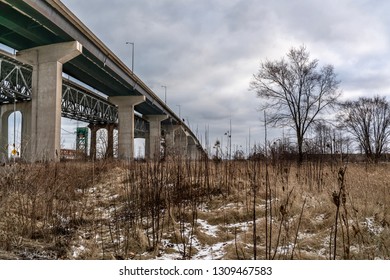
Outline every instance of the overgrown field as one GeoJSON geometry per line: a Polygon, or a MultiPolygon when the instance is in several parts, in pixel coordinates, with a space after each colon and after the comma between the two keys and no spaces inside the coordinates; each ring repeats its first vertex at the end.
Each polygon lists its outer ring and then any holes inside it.
{"type": "Polygon", "coordinates": [[[375,165],[334,162],[307,162],[298,167],[294,162],[284,161],[266,163],[262,161],[188,161],[177,159],[163,162],[116,162],[101,161],[93,163],[69,162],[54,164],[15,164],[0,167],[0,259],[390,259],[390,215],[389,211],[390,191],[390,166],[386,163],[375,165]]]}

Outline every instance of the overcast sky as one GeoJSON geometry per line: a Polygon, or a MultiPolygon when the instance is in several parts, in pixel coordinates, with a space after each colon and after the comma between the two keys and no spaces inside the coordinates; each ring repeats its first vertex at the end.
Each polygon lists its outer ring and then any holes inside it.
{"type": "MultiPolygon", "coordinates": [[[[232,147],[240,146],[245,151],[249,141],[249,129],[251,133],[251,144],[264,141],[262,115],[257,109],[260,101],[253,92],[249,91],[249,82],[258,69],[261,61],[278,59],[284,56],[290,48],[305,45],[313,58],[319,59],[320,64],[333,64],[341,82],[340,88],[343,92],[343,98],[353,98],[377,94],[384,95],[389,94],[390,74],[390,55],[389,40],[390,32],[389,1],[337,0],[276,0],[272,1],[254,0],[101,0],[61,0],[65,5],[124,62],[131,68],[131,45],[125,45],[126,40],[135,43],[134,71],[160,98],[165,99],[163,85],[167,85],[167,104],[185,119],[204,144],[205,127],[209,128],[209,139],[211,146],[218,138],[226,148],[227,139],[224,133],[229,130],[230,118],[232,125],[232,147]]],[[[269,139],[281,137],[280,130],[271,130],[269,139]]]]}

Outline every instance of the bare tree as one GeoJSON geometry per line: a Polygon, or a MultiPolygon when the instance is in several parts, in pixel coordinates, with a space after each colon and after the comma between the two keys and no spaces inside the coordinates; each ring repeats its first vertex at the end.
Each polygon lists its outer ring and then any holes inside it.
{"type": "Polygon", "coordinates": [[[102,128],[97,131],[97,137],[96,135],[97,140],[96,147],[96,158],[101,159],[106,158],[107,154],[108,146],[108,136],[107,129],[102,128]]]}
{"type": "Polygon", "coordinates": [[[261,109],[266,109],[269,116],[268,123],[275,125],[290,126],[296,132],[298,152],[299,156],[298,161],[303,162],[303,144],[305,135],[309,127],[319,119],[319,115],[325,109],[336,104],[337,99],[340,95],[338,88],[339,82],[336,78],[333,66],[329,65],[324,66],[318,70],[318,59],[310,60],[310,54],[303,45],[297,49],[291,48],[287,55],[287,59],[283,58],[275,61],[266,61],[261,63],[258,73],[253,75],[253,79],[250,84],[250,89],[256,92],[258,97],[264,102],[261,109]]]}
{"type": "Polygon", "coordinates": [[[384,97],[375,96],[374,98],[366,98],[362,97],[355,101],[348,101],[341,104],[342,110],[340,114],[340,121],[344,128],[353,135],[356,141],[357,141],[367,157],[368,158],[377,162],[384,151],[385,146],[389,140],[390,132],[390,105],[384,97]]]}
{"type": "Polygon", "coordinates": [[[321,123],[316,124],[314,128],[315,134],[315,142],[319,153],[324,154],[329,153],[333,154],[334,150],[334,137],[332,137],[332,132],[334,132],[330,126],[324,123],[320,122],[321,123]]]}

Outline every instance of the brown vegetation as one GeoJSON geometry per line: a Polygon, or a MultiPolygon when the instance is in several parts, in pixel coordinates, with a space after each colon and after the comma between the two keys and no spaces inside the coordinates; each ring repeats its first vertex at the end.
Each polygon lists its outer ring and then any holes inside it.
{"type": "Polygon", "coordinates": [[[263,161],[188,161],[177,159],[163,162],[115,162],[101,161],[93,163],[72,162],[53,164],[18,164],[0,167],[0,259],[211,259],[390,259],[389,170],[388,164],[369,165],[361,164],[344,165],[340,162],[307,162],[298,167],[291,161],[278,161],[268,164],[263,161]]]}

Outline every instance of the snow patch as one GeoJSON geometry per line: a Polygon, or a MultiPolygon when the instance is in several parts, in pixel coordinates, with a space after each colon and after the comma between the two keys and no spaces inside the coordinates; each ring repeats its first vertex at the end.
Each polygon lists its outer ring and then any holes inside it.
{"type": "Polygon", "coordinates": [[[375,224],[375,218],[373,217],[367,217],[366,219],[365,217],[365,222],[362,223],[367,229],[370,233],[377,236],[381,234],[384,229],[383,227],[375,224]]]}
{"type": "Polygon", "coordinates": [[[206,221],[204,220],[199,219],[198,218],[197,223],[200,224],[202,231],[203,232],[208,235],[213,237],[217,237],[217,234],[219,226],[211,225],[206,221]]]}

